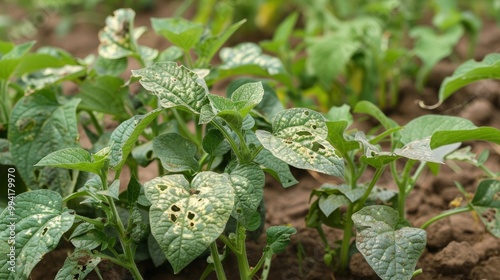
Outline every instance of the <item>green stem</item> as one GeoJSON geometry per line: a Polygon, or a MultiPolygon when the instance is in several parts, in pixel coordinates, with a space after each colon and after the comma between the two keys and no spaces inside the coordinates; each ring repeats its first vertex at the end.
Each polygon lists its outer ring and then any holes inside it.
{"type": "Polygon", "coordinates": [[[99,136],[102,136],[103,134],[103,130],[97,119],[93,113],[92,111],[86,111],[89,115],[92,123],[94,126],[99,136]]]}
{"type": "Polygon", "coordinates": [[[80,220],[94,225],[98,227],[99,228],[103,228],[103,223],[101,221],[95,220],[84,216],[78,215],[80,214],[75,214],[75,218],[80,220]]]}
{"type": "Polygon", "coordinates": [[[130,269],[129,264],[117,258],[112,257],[108,255],[100,253],[94,253],[94,255],[103,259],[107,259],[116,264],[125,268],[126,268],[130,269]]]}
{"type": "Polygon", "coordinates": [[[265,258],[264,268],[263,268],[260,280],[266,280],[268,277],[270,271],[271,263],[271,258],[265,258]]]}
{"type": "Polygon", "coordinates": [[[417,169],[411,178],[411,181],[407,185],[405,191],[405,193],[410,193],[411,191],[414,187],[418,178],[419,178],[421,174],[425,168],[426,164],[426,162],[420,162],[420,163],[417,169]]]}
{"type": "MultiPolygon", "coordinates": [[[[116,228],[118,232],[118,237],[124,253],[125,254],[125,258],[128,264],[126,266],[133,275],[134,279],[139,280],[143,279],[138,269],[134,260],[134,256],[132,251],[131,240],[128,239],[126,233],[124,226],[122,222],[115,204],[113,198],[106,196],[107,201],[110,207],[113,217],[110,217],[110,220],[116,222],[116,228]]],[[[107,181],[107,172],[103,172],[99,175],[103,186],[103,190],[108,190],[107,181]]]]}
{"type": "Polygon", "coordinates": [[[231,241],[224,235],[220,235],[219,238],[228,248],[236,254],[241,254],[241,250],[240,252],[239,249],[235,247],[231,241]]]}
{"type": "Polygon", "coordinates": [[[414,160],[409,160],[405,165],[404,169],[402,173],[401,178],[403,178],[398,186],[399,191],[398,200],[398,207],[399,217],[403,219],[405,219],[406,215],[405,214],[405,202],[407,193],[406,192],[407,186],[409,182],[410,176],[409,174],[415,162],[414,160]]]}
{"type": "Polygon", "coordinates": [[[264,253],[257,264],[256,263],[255,267],[251,268],[250,274],[248,275],[248,279],[252,279],[254,275],[258,272],[264,263],[267,258],[266,259],[266,254],[264,253]]]}
{"type": "Polygon", "coordinates": [[[216,242],[212,242],[210,245],[210,250],[214,265],[214,266],[218,280],[225,280],[227,279],[221,262],[218,251],[217,247],[216,242]]]}
{"type": "Polygon", "coordinates": [[[245,234],[246,229],[239,223],[237,223],[236,230],[237,237],[236,242],[236,246],[241,253],[235,253],[235,254],[237,258],[238,266],[241,280],[247,280],[249,279],[250,271],[246,250],[246,232],[245,234]]]}
{"type": "Polygon", "coordinates": [[[464,206],[462,207],[461,207],[449,210],[442,213],[438,215],[433,217],[427,221],[419,228],[424,229],[425,229],[430,225],[435,222],[439,220],[447,217],[453,215],[466,212],[472,211],[471,207],[469,206],[464,206]]]}
{"type": "Polygon", "coordinates": [[[201,276],[200,275],[200,280],[203,280],[207,278],[214,270],[214,266],[213,264],[209,264],[205,269],[201,276]]]}
{"type": "Polygon", "coordinates": [[[368,188],[365,192],[363,196],[356,204],[355,211],[357,211],[359,210],[363,207],[371,192],[376,183],[385,169],[385,166],[384,166],[380,168],[377,168],[375,173],[370,183],[368,188]]]}
{"type": "Polygon", "coordinates": [[[344,229],[344,234],[341,246],[340,257],[340,273],[344,273],[347,268],[349,259],[349,252],[350,242],[352,235],[352,233],[353,221],[351,217],[353,213],[354,208],[354,204],[350,203],[347,209],[345,225],[344,224],[345,231],[344,229]]]}
{"type": "Polygon", "coordinates": [[[229,143],[238,159],[238,161],[243,162],[244,162],[244,159],[240,151],[238,146],[232,137],[227,132],[222,125],[220,125],[215,119],[210,122],[224,135],[225,138],[229,143]]]}

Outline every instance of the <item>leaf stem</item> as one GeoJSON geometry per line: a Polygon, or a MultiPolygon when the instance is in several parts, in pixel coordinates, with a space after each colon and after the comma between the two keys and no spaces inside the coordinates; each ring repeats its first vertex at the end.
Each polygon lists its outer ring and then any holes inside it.
{"type": "Polygon", "coordinates": [[[86,222],[92,224],[96,226],[100,229],[102,229],[104,225],[101,221],[95,220],[84,216],[78,215],[80,214],[75,214],[75,218],[81,220],[81,221],[86,222]]]}
{"type": "MultiPolygon", "coordinates": [[[[199,142],[198,141],[197,137],[193,135],[193,133],[187,129],[187,126],[185,122],[182,118],[177,110],[178,109],[172,108],[171,112],[172,111],[174,116],[178,123],[183,136],[186,137],[194,143],[195,143],[199,151],[200,150],[202,149],[201,143],[199,142]]],[[[196,124],[195,124],[196,126],[198,125],[196,124]]]]}
{"type": "Polygon", "coordinates": [[[240,151],[238,146],[232,137],[227,132],[218,122],[218,121],[214,119],[210,122],[224,135],[225,138],[229,143],[233,150],[233,151],[237,157],[239,162],[244,162],[244,159],[240,151]]]}
{"type": "Polygon", "coordinates": [[[267,258],[267,257],[265,258],[264,267],[262,271],[261,278],[259,279],[263,280],[266,280],[268,277],[270,271],[271,263],[271,258],[267,258]]]}
{"type": "MultiPolygon", "coordinates": [[[[251,268],[250,273],[248,276],[248,279],[252,279],[253,277],[260,269],[265,262],[266,258],[266,254],[264,253],[261,257],[259,261],[255,266],[256,267],[251,268]]],[[[261,279],[263,279],[262,277],[261,279]]]]}
{"type": "Polygon", "coordinates": [[[218,280],[225,280],[227,279],[221,262],[218,251],[217,246],[215,241],[210,244],[210,250],[213,261],[214,266],[218,280]]]}
{"type": "Polygon", "coordinates": [[[238,266],[241,280],[247,280],[249,279],[250,271],[246,250],[246,242],[245,244],[246,236],[246,232],[245,234],[246,229],[238,222],[236,228],[236,246],[241,253],[235,253],[235,254],[237,258],[238,266]]]}
{"type": "Polygon", "coordinates": [[[473,209],[469,206],[462,206],[464,207],[460,207],[449,210],[442,213],[438,215],[431,218],[427,221],[419,228],[424,229],[425,229],[430,225],[435,222],[439,220],[447,217],[453,215],[466,212],[473,211],[473,209]]]}
{"type": "Polygon", "coordinates": [[[219,238],[228,248],[236,254],[241,254],[241,253],[238,248],[236,248],[230,240],[224,235],[220,235],[219,238]]]}

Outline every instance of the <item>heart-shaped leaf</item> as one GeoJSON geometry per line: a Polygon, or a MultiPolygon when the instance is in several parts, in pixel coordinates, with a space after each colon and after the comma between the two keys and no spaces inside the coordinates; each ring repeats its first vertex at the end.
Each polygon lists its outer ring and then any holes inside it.
{"type": "Polygon", "coordinates": [[[137,70],[132,70],[132,76],[140,78],[140,82],[143,87],[158,96],[161,106],[165,108],[178,107],[184,108],[194,113],[199,114],[202,107],[208,103],[207,95],[208,89],[202,79],[194,72],[185,67],[174,62],[159,62],[149,67],[137,70]]]}
{"type": "Polygon", "coordinates": [[[199,167],[198,161],[195,158],[197,150],[196,145],[178,134],[174,133],[169,133],[167,134],[160,135],[153,139],[153,149],[155,153],[161,161],[163,167],[170,172],[181,172],[190,170],[194,171],[198,171],[199,167]]]}
{"type": "Polygon", "coordinates": [[[74,211],[62,208],[62,196],[56,192],[48,190],[36,190],[19,194],[14,201],[14,209],[6,208],[0,215],[0,249],[2,256],[0,259],[0,279],[12,280],[19,279],[28,279],[31,271],[42,258],[46,254],[56,248],[62,235],[73,226],[74,218],[74,211]],[[12,235],[15,239],[9,239],[12,235]],[[6,247],[7,251],[3,251],[6,247]],[[10,248],[14,248],[13,252],[10,248]],[[11,259],[14,263],[10,263],[11,259]],[[10,258],[12,255],[14,259],[10,258]]]}
{"type": "Polygon", "coordinates": [[[144,187],[146,196],[152,203],[150,210],[150,220],[156,222],[151,224],[151,231],[174,270],[176,274],[207,249],[210,244],[216,240],[223,231],[234,206],[234,192],[233,187],[227,176],[211,172],[201,172],[190,183],[181,175],[169,175],[156,178],[146,183],[144,187]]]}
{"type": "Polygon", "coordinates": [[[328,141],[325,140],[328,134],[328,130],[322,115],[314,111],[303,108],[295,108],[283,111],[277,114],[273,122],[273,134],[266,131],[258,130],[256,136],[265,148],[269,150],[273,155],[291,165],[298,168],[307,169],[339,177],[343,177],[343,159],[338,156],[335,150],[328,141]]]}
{"type": "Polygon", "coordinates": [[[425,247],[426,243],[426,232],[418,228],[404,227],[398,228],[399,220],[399,215],[397,211],[387,206],[375,205],[365,207],[352,215],[352,219],[357,232],[356,235],[356,246],[369,264],[381,279],[411,279],[417,262],[425,247]]]}

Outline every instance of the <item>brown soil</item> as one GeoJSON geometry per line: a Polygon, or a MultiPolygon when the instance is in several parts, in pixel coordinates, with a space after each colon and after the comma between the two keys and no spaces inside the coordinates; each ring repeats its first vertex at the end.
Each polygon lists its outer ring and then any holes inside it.
{"type": "MultiPolygon", "coordinates": [[[[352,255],[349,274],[344,276],[333,275],[332,271],[323,263],[323,246],[316,231],[305,227],[304,219],[308,210],[310,192],[326,181],[335,182],[335,179],[294,170],[301,183],[287,189],[282,188],[274,179],[268,178],[265,189],[265,199],[267,211],[266,225],[292,224],[298,230],[286,252],[276,256],[272,263],[270,279],[377,279],[376,275],[359,254],[352,255]]],[[[427,229],[428,237],[428,245],[416,268],[423,268],[423,273],[414,279],[433,279],[437,280],[454,279],[500,279],[500,240],[491,236],[477,218],[469,213],[465,213],[448,218],[432,225],[427,229]]],[[[431,75],[423,94],[419,94],[411,83],[404,84],[401,89],[400,104],[390,115],[401,125],[420,115],[431,113],[463,116],[468,118],[478,125],[485,125],[500,128],[500,87],[497,81],[483,81],[466,87],[447,101],[444,105],[434,111],[427,111],[417,106],[418,100],[423,99],[431,105],[436,99],[438,89],[443,78],[451,74],[457,63],[441,62],[431,75]]],[[[456,180],[465,186],[467,191],[473,192],[482,175],[481,171],[466,165],[459,165],[462,169],[456,173],[448,166],[443,166],[439,177],[433,177],[429,172],[423,175],[407,202],[408,219],[417,227],[430,217],[450,208],[449,203],[461,193],[453,186],[456,180]]],[[[38,36],[40,45],[59,46],[73,54],[82,57],[96,52],[98,43],[97,36],[98,26],[78,25],[64,38],[58,38],[53,32],[53,28],[57,23],[57,18],[51,18],[46,20],[38,36]]],[[[204,267],[205,260],[201,259],[196,261],[174,278],[167,267],[156,268],[149,262],[140,263],[145,279],[198,279],[204,267]]],[[[55,251],[47,255],[32,273],[32,280],[53,279],[70,250],[69,246],[63,244],[55,251]]],[[[487,23],[480,36],[480,45],[476,50],[476,58],[481,59],[486,54],[500,49],[500,29],[493,23],[487,23]]],[[[164,17],[170,15],[178,3],[168,4],[161,2],[154,10],[142,12],[137,16],[136,25],[149,25],[149,17],[164,17]]],[[[486,148],[491,150],[491,156],[486,165],[496,172],[500,172],[500,146],[482,143],[470,143],[476,153],[486,148]]],[[[266,240],[262,235],[258,241],[248,241],[250,262],[255,263],[260,256],[266,240]]],[[[105,279],[129,279],[128,274],[119,268],[111,269],[109,264],[102,264],[99,269],[105,274],[105,279]]],[[[164,49],[166,42],[150,32],[141,40],[147,45],[164,49]]],[[[229,271],[228,279],[237,279],[236,271],[237,267],[232,259],[226,265],[229,271]]],[[[329,229],[325,230],[332,243],[341,238],[341,232],[329,229]]],[[[388,188],[394,188],[394,184],[388,180],[389,176],[383,176],[379,183],[388,188]]],[[[466,49],[465,42],[457,46],[458,56],[464,56],[466,49]]],[[[361,124],[365,129],[374,125],[373,121],[361,124]]],[[[144,169],[151,174],[144,174],[145,178],[154,177],[154,171],[144,169]]],[[[133,62],[129,68],[138,68],[133,62]]],[[[368,170],[366,178],[371,176],[368,170]]]]}

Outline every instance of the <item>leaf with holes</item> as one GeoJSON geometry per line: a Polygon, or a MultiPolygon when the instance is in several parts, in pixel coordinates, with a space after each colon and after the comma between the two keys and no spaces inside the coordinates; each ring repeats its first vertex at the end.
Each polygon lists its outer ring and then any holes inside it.
{"type": "Polygon", "coordinates": [[[158,96],[161,106],[165,108],[180,107],[197,114],[201,113],[201,108],[208,103],[207,95],[208,89],[204,81],[196,73],[181,65],[178,65],[174,62],[160,62],[148,67],[137,70],[132,70],[132,76],[140,78],[140,82],[143,87],[158,96]]]}
{"type": "Polygon", "coordinates": [[[170,133],[166,134],[160,135],[153,139],[153,149],[155,153],[161,161],[163,167],[170,172],[182,172],[191,170],[195,172],[199,170],[199,164],[195,157],[196,155],[197,149],[195,144],[184,138],[180,135],[175,133],[170,133]]]}
{"type": "Polygon", "coordinates": [[[403,226],[399,228],[399,215],[397,211],[387,206],[374,205],[365,207],[352,215],[352,219],[357,232],[356,235],[356,246],[369,264],[381,279],[411,279],[417,262],[425,247],[426,243],[426,232],[422,229],[403,226]]]}
{"type": "Polygon", "coordinates": [[[263,197],[264,190],[263,189],[265,181],[265,176],[263,171],[255,164],[245,164],[236,166],[236,168],[230,172],[230,180],[233,186],[235,193],[235,204],[232,216],[235,218],[247,228],[250,228],[250,224],[263,197]]]}
{"type": "Polygon", "coordinates": [[[70,171],[57,168],[33,166],[50,153],[65,148],[79,147],[79,136],[77,127],[76,110],[79,99],[73,99],[65,103],[60,103],[57,98],[55,92],[47,90],[43,90],[22,98],[13,109],[9,122],[8,138],[11,144],[10,151],[13,160],[26,185],[33,189],[38,189],[44,187],[53,190],[62,191],[63,196],[69,195],[62,186],[72,186],[70,171]]]}
{"type": "Polygon", "coordinates": [[[13,266],[9,259],[4,257],[0,258],[0,278],[5,280],[24,279],[28,279],[31,271],[39,261],[41,261],[44,255],[56,248],[62,235],[73,226],[74,219],[74,212],[62,207],[62,197],[58,193],[48,190],[34,190],[36,191],[27,192],[20,194],[14,200],[15,205],[13,209],[6,208],[0,215],[0,242],[10,247],[14,247],[16,249],[7,253],[15,254],[14,262],[15,270],[9,270],[8,268],[13,266]],[[14,233],[15,239],[8,239],[14,233]],[[12,220],[13,216],[17,219],[12,220]]]}
{"type": "Polygon", "coordinates": [[[473,199],[470,204],[477,213],[482,221],[485,225],[487,230],[496,237],[500,238],[500,180],[489,179],[481,181],[478,187],[475,195],[473,199]]]}
{"type": "Polygon", "coordinates": [[[144,184],[146,197],[151,201],[152,205],[150,209],[150,220],[155,222],[151,224],[151,231],[173,268],[176,274],[207,249],[210,244],[217,239],[224,229],[234,206],[234,191],[231,183],[226,175],[217,174],[213,172],[202,172],[195,176],[191,184],[181,175],[169,175],[156,178],[144,184]]]}
{"type": "Polygon", "coordinates": [[[122,123],[114,130],[110,137],[109,143],[110,149],[110,153],[109,157],[110,161],[110,166],[117,170],[121,169],[125,162],[133,147],[145,128],[160,114],[161,110],[157,109],[150,112],[144,115],[137,115],[122,123]]]}
{"type": "Polygon", "coordinates": [[[158,51],[144,46],[140,46],[137,44],[137,40],[145,30],[144,28],[134,28],[134,24],[135,12],[131,9],[119,9],[115,11],[113,16],[108,16],[106,19],[106,25],[99,33],[100,44],[98,50],[100,56],[107,59],[117,59],[129,56],[138,55],[144,60],[149,61],[153,60],[158,55],[158,51]]]}
{"type": "Polygon", "coordinates": [[[295,108],[283,111],[277,114],[273,122],[273,134],[266,131],[258,130],[256,136],[265,148],[272,152],[274,156],[297,168],[308,169],[339,177],[343,177],[343,159],[338,156],[336,151],[329,142],[325,140],[328,135],[328,130],[324,119],[322,115],[314,111],[303,108],[295,108]]]}
{"type": "Polygon", "coordinates": [[[90,250],[86,249],[77,249],[66,259],[63,266],[56,275],[55,280],[65,280],[69,279],[76,280],[81,280],[86,279],[86,276],[95,269],[100,262],[102,258],[93,254],[90,250]]]}

